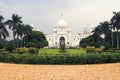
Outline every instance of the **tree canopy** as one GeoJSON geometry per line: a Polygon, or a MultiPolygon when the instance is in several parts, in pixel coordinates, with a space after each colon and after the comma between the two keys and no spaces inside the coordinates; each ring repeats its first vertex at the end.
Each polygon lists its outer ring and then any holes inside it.
{"type": "Polygon", "coordinates": [[[45,36],[42,32],[38,31],[32,31],[32,34],[24,37],[26,40],[26,46],[29,47],[33,47],[42,48],[46,46],[48,46],[48,44],[47,40],[45,36]]]}

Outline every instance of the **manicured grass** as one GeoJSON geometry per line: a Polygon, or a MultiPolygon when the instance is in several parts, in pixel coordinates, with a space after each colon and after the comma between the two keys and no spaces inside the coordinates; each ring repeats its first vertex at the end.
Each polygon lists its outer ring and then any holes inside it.
{"type": "MultiPolygon", "coordinates": [[[[51,54],[49,55],[58,54],[62,54],[60,51],[60,49],[40,49],[39,53],[42,54],[51,54]]],[[[87,52],[83,49],[65,49],[67,50],[63,53],[67,53],[72,55],[76,54],[74,55],[78,54],[77,55],[81,54],[85,54],[87,52]]]]}
{"type": "Polygon", "coordinates": [[[67,49],[67,53],[72,54],[85,54],[87,52],[83,49],[67,49]]]}

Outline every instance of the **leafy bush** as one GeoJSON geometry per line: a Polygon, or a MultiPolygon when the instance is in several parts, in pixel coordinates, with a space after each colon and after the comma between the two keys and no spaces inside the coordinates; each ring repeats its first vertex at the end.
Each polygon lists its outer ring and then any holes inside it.
{"type": "Polygon", "coordinates": [[[12,42],[8,42],[6,46],[5,47],[6,50],[11,52],[12,51],[15,49],[15,44],[12,42]]]}
{"type": "Polygon", "coordinates": [[[95,48],[94,51],[100,53],[103,51],[101,48],[95,48]]]}
{"type": "Polygon", "coordinates": [[[38,44],[36,43],[28,42],[27,45],[28,48],[33,47],[34,47],[38,44]]]}
{"type": "Polygon", "coordinates": [[[99,47],[98,43],[93,41],[91,43],[90,41],[88,45],[91,46],[99,47]]]}
{"type": "Polygon", "coordinates": [[[75,55],[71,55],[67,53],[62,53],[64,54],[56,54],[52,55],[46,54],[36,54],[38,55],[34,54],[0,54],[0,62],[4,62],[15,63],[30,64],[90,64],[103,63],[107,63],[120,62],[120,53],[113,53],[115,54],[111,53],[107,53],[95,54],[87,54],[75,55]]]}
{"type": "Polygon", "coordinates": [[[103,52],[105,50],[105,46],[100,46],[100,47],[102,50],[103,52]]]}
{"type": "Polygon", "coordinates": [[[65,52],[65,44],[61,44],[60,47],[60,52],[65,52]]]}
{"type": "Polygon", "coordinates": [[[120,49],[113,48],[109,48],[111,49],[104,51],[106,52],[108,52],[115,53],[113,52],[120,53],[120,49]]]}
{"type": "Polygon", "coordinates": [[[0,48],[1,50],[4,46],[2,42],[0,40],[0,48]]]}
{"type": "Polygon", "coordinates": [[[105,46],[104,50],[108,50],[110,48],[108,44],[106,43],[102,43],[101,46],[105,46]]]}
{"type": "Polygon", "coordinates": [[[16,53],[28,53],[28,48],[17,48],[13,51],[16,53]]]}
{"type": "Polygon", "coordinates": [[[87,46],[86,48],[86,52],[89,53],[101,53],[104,49],[106,47],[102,46],[100,48],[96,48],[93,46],[87,46]]]}
{"type": "Polygon", "coordinates": [[[10,52],[5,50],[6,49],[0,49],[0,53],[4,54],[8,54],[10,52]]]}
{"type": "Polygon", "coordinates": [[[32,54],[37,53],[40,51],[36,48],[29,48],[28,52],[32,54]]]}
{"type": "Polygon", "coordinates": [[[95,52],[94,51],[95,47],[93,46],[87,46],[86,48],[86,52],[89,53],[95,52]]]}

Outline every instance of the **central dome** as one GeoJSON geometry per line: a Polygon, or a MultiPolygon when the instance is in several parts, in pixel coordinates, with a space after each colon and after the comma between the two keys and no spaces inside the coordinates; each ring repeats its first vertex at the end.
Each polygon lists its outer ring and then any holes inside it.
{"type": "Polygon", "coordinates": [[[59,20],[56,26],[59,27],[67,27],[68,25],[68,24],[64,19],[60,19],[62,20],[59,20]]]}

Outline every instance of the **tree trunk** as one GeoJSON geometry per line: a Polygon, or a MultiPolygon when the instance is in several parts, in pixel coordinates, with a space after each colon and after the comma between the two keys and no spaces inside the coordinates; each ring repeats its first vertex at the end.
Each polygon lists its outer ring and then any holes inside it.
{"type": "Polygon", "coordinates": [[[119,33],[117,29],[117,49],[119,49],[119,33]]]}
{"type": "Polygon", "coordinates": [[[15,35],[15,31],[13,29],[13,34],[14,42],[13,43],[15,44],[15,48],[16,46],[15,35]]]}
{"type": "Polygon", "coordinates": [[[2,39],[1,36],[2,37],[0,32],[0,40],[2,39]]]}
{"type": "Polygon", "coordinates": [[[26,47],[25,42],[26,44],[25,38],[23,39],[24,49],[26,47]]]}
{"type": "Polygon", "coordinates": [[[19,46],[19,41],[18,43],[19,37],[17,34],[17,49],[19,46]]]}
{"type": "Polygon", "coordinates": [[[13,36],[15,42],[15,31],[13,31],[13,36]]]}
{"type": "Polygon", "coordinates": [[[104,43],[108,43],[106,37],[107,39],[107,34],[105,34],[104,41],[104,43]]]}
{"type": "Polygon", "coordinates": [[[24,35],[23,42],[25,48],[26,46],[27,38],[26,38],[28,35],[24,35]],[[25,37],[25,36],[26,36],[26,37],[25,37]]]}
{"type": "Polygon", "coordinates": [[[21,36],[21,49],[22,47],[22,42],[23,38],[21,36]]]}
{"type": "Polygon", "coordinates": [[[112,43],[112,48],[114,45],[114,41],[113,36],[113,32],[111,33],[112,43]]]}

